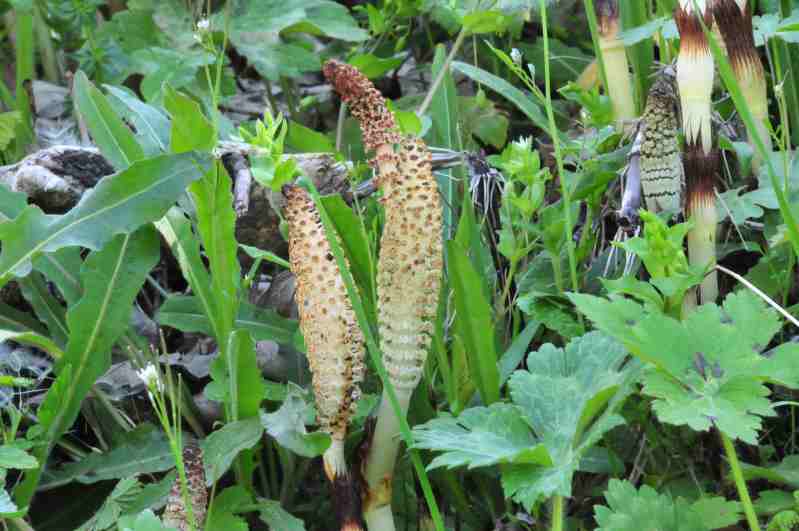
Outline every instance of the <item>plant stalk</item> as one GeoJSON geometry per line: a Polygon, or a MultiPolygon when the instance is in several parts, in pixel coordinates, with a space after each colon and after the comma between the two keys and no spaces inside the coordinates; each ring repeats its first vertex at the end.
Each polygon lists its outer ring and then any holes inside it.
{"type": "Polygon", "coordinates": [[[604,65],[607,83],[606,88],[612,103],[617,129],[622,129],[625,122],[633,120],[636,116],[636,109],[633,88],[633,81],[630,74],[628,61],[624,44],[618,37],[620,27],[619,6],[617,0],[598,0],[596,4],[597,10],[599,37],[598,42],[604,65]]]}
{"type": "Polygon", "coordinates": [[[564,507],[564,500],[563,496],[557,495],[553,497],[552,502],[551,531],[563,531],[564,507]]]}
{"type": "Polygon", "coordinates": [[[740,464],[734,447],[732,442],[726,434],[719,430],[719,432],[725,452],[729,461],[733,477],[744,511],[750,531],[760,531],[759,523],[745,482],[740,464]]]}
{"type": "MultiPolygon", "coordinates": [[[[732,68],[744,98],[755,120],[757,131],[767,150],[771,152],[772,146],[768,113],[767,88],[764,69],[754,43],[751,6],[749,0],[716,0],[713,9],[716,27],[720,30],[732,68]]],[[[756,170],[763,161],[754,146],[754,141],[750,137],[749,142],[755,152],[753,163],[756,170]]]]}

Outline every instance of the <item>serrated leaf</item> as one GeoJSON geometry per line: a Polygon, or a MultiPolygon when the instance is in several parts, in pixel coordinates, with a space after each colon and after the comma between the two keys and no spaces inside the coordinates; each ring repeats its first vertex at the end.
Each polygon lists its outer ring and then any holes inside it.
{"type": "Polygon", "coordinates": [[[644,392],[657,398],[652,405],[661,421],[679,425],[686,424],[696,430],[707,430],[713,425],[730,437],[757,445],[757,433],[761,425],[761,417],[775,414],[768,397],[771,391],[763,384],[767,381],[777,381],[788,387],[799,387],[799,368],[795,362],[799,352],[799,345],[787,343],[772,351],[766,356],[761,353],[781,327],[779,316],[748,290],[728,295],[722,308],[712,304],[702,305],[681,322],[648,309],[632,301],[619,298],[608,300],[587,295],[569,295],[574,304],[593,321],[597,327],[622,341],[633,354],[655,365],[658,370],[648,372],[645,378],[644,392]]]}
{"type": "Polygon", "coordinates": [[[700,519],[708,528],[713,529],[725,528],[736,524],[743,518],[743,513],[741,503],[736,501],[729,501],[722,497],[703,497],[693,503],[691,507],[694,512],[698,515],[700,519]]]}
{"type": "MultiPolygon", "coordinates": [[[[254,340],[258,341],[267,340],[272,340],[285,345],[293,345],[293,338],[298,328],[298,321],[284,318],[272,310],[263,309],[246,302],[240,305],[238,315],[234,323],[234,327],[244,329],[251,333],[254,340]]],[[[197,332],[213,336],[213,329],[211,323],[206,315],[202,310],[201,303],[198,297],[186,296],[172,296],[167,299],[159,309],[155,320],[160,324],[172,327],[185,332],[197,332]]]]}
{"type": "Polygon", "coordinates": [[[283,403],[278,410],[273,413],[261,413],[261,421],[268,434],[272,437],[282,446],[301,456],[308,457],[315,457],[322,454],[330,446],[330,436],[321,432],[307,433],[306,422],[309,418],[311,411],[310,405],[305,401],[300,390],[295,386],[291,386],[283,403]]]}
{"type": "Polygon", "coordinates": [[[528,371],[515,371],[510,378],[509,387],[513,402],[518,405],[526,420],[548,450],[554,464],[548,468],[536,468],[528,466],[507,466],[502,468],[502,480],[506,493],[528,509],[542,497],[554,495],[570,496],[573,473],[579,469],[580,461],[587,450],[597,443],[606,432],[625,421],[614,412],[632,391],[632,383],[638,375],[638,364],[625,363],[627,352],[619,342],[597,331],[572,340],[563,350],[548,343],[529,356],[527,361],[528,371]]]}
{"type": "Polygon", "coordinates": [[[489,407],[479,407],[466,409],[457,417],[441,416],[415,428],[413,432],[415,442],[414,447],[443,453],[437,455],[429,465],[428,470],[440,467],[454,468],[466,465],[470,469],[504,463],[522,463],[548,466],[552,464],[547,450],[530,431],[529,426],[515,406],[496,402],[489,407]]]}
{"type": "Polygon", "coordinates": [[[75,102],[78,111],[85,121],[94,141],[102,153],[117,170],[125,169],[135,162],[144,158],[144,153],[131,131],[117,115],[103,94],[91,83],[83,72],[79,71],[76,75],[74,81],[75,102]]]}
{"type": "Polygon", "coordinates": [[[62,216],[46,215],[36,206],[28,206],[15,220],[0,225],[0,239],[2,246],[0,257],[0,280],[8,280],[11,275],[24,276],[31,271],[31,260],[43,253],[50,253],[67,246],[80,246],[95,250],[99,249],[117,234],[132,232],[142,225],[159,219],[191,182],[199,178],[208,159],[196,154],[188,153],[179,155],[157,157],[137,162],[124,171],[104,178],[90,191],[86,193],[74,208],[62,216]]]}
{"type": "Polygon", "coordinates": [[[265,430],[258,418],[245,419],[227,423],[220,429],[212,433],[201,442],[207,486],[211,486],[229,469],[234,459],[240,452],[254,447],[259,441],[265,430]]]}
{"type": "Polygon", "coordinates": [[[654,489],[646,485],[637,490],[630,482],[611,479],[605,497],[609,507],[594,505],[595,517],[598,526],[597,531],[640,531],[643,524],[648,531],[709,531],[711,528],[704,524],[699,515],[681,498],[674,500],[670,496],[658,494],[654,489]]]}

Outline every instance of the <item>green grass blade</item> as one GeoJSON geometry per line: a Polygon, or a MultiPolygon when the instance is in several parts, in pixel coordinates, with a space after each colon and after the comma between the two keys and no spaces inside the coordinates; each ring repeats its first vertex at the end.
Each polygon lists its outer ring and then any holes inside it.
{"type": "Polygon", "coordinates": [[[496,92],[512,103],[524,114],[528,117],[535,126],[545,131],[549,131],[549,125],[546,117],[541,110],[540,106],[533,101],[530,95],[513,86],[508,82],[478,67],[465,63],[457,61],[452,61],[452,68],[481,84],[496,92]]]}
{"type": "MultiPolygon", "coordinates": [[[[432,125],[430,135],[431,145],[458,151],[463,151],[463,140],[458,131],[459,114],[456,88],[450,71],[448,70],[432,98],[429,113],[432,119],[432,125]]],[[[455,181],[451,178],[453,171],[458,178],[463,178],[463,168],[460,166],[454,170],[445,170],[438,179],[443,201],[443,230],[445,239],[449,239],[454,230],[455,214],[458,208],[458,196],[456,192],[455,181]]],[[[444,66],[447,54],[444,45],[437,45],[432,68],[432,79],[436,78],[444,66]]]]}
{"type": "Polygon", "coordinates": [[[449,241],[447,246],[448,256],[447,260],[449,279],[454,295],[457,312],[456,321],[456,329],[463,342],[469,362],[470,373],[475,380],[484,404],[489,405],[499,400],[499,383],[500,377],[497,365],[496,341],[493,314],[490,303],[485,297],[481,277],[473,266],[467,254],[467,248],[461,246],[455,241],[449,241]]]}
{"type": "MultiPolygon", "coordinates": [[[[643,109],[650,84],[650,77],[654,60],[654,39],[645,39],[628,48],[627,53],[632,66],[634,75],[637,112],[641,113],[643,109]]],[[[649,22],[648,4],[647,0],[623,0],[619,2],[622,24],[622,30],[626,30],[641,26],[649,22]]]]}
{"type": "Polygon", "coordinates": [[[27,85],[35,79],[35,67],[34,16],[32,3],[20,2],[17,6],[14,13],[15,17],[16,51],[16,58],[15,108],[22,114],[22,120],[17,129],[16,146],[16,152],[17,158],[21,158],[29,144],[34,140],[33,129],[33,119],[31,111],[31,102],[28,96],[27,85]]]}

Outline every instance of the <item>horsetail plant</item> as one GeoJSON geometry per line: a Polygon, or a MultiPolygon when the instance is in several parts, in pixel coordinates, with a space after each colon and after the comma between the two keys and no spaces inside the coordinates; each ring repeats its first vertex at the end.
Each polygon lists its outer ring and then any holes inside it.
{"type": "Polygon", "coordinates": [[[383,98],[366,77],[353,67],[330,60],[325,66],[325,74],[348,105],[360,123],[365,146],[376,153],[376,164],[379,171],[378,184],[383,193],[382,201],[385,211],[385,222],[378,265],[378,324],[383,362],[388,377],[379,408],[375,429],[363,469],[366,486],[364,497],[364,517],[369,529],[390,530],[395,528],[391,508],[393,470],[399,448],[398,435],[400,420],[391,405],[388,386],[394,389],[402,416],[406,416],[413,391],[419,383],[433,332],[443,264],[442,227],[442,209],[431,165],[431,154],[422,140],[413,138],[399,139],[394,119],[383,98]],[[399,143],[399,152],[395,153],[395,143],[399,143]]]}
{"type": "Polygon", "coordinates": [[[206,479],[203,464],[202,451],[198,444],[192,442],[185,445],[182,452],[183,464],[185,468],[186,484],[187,491],[185,496],[180,478],[176,478],[168,497],[162,519],[165,526],[174,528],[180,531],[189,531],[195,529],[202,529],[206,516],[208,501],[208,492],[206,486],[206,479]],[[197,521],[197,528],[192,524],[197,521]],[[187,498],[190,506],[187,504],[187,498]]]}
{"type": "Polygon", "coordinates": [[[296,301],[311,371],[319,424],[322,431],[331,435],[331,445],[323,454],[324,470],[333,487],[342,530],[353,531],[360,529],[360,503],[347,464],[344,452],[344,444],[349,421],[360,393],[359,384],[363,379],[365,370],[363,361],[365,350],[363,337],[318,212],[311,198],[303,188],[288,185],[283,189],[287,200],[285,212],[289,233],[289,253],[291,268],[297,279],[296,301]]]}
{"type": "MultiPolygon", "coordinates": [[[[755,46],[754,39],[751,2],[747,0],[716,0],[713,10],[714,18],[722,36],[733,71],[747,105],[755,119],[757,131],[765,145],[769,152],[772,146],[769,128],[767,89],[764,68],[755,46]]],[[[756,155],[754,161],[756,166],[761,162],[754,142],[749,139],[756,155]]]]}
{"type": "Polygon", "coordinates": [[[619,5],[617,0],[597,0],[596,5],[598,24],[598,43],[605,70],[607,89],[612,105],[614,117],[618,128],[622,127],[625,121],[632,121],[636,116],[636,110],[633,92],[633,82],[629,69],[629,65],[624,44],[619,37],[620,23],[619,5]]]}
{"type": "Polygon", "coordinates": [[[640,164],[641,186],[647,209],[655,213],[666,211],[677,213],[682,212],[685,195],[685,178],[678,135],[679,127],[678,96],[677,98],[673,68],[665,68],[658,76],[649,91],[641,122],[640,164]]]}
{"type": "Polygon", "coordinates": [[[680,35],[680,46],[677,62],[677,80],[679,88],[684,132],[687,145],[700,142],[705,153],[710,153],[712,142],[711,117],[711,98],[714,80],[714,61],[705,35],[698,17],[702,17],[709,28],[712,22],[711,6],[714,0],[680,0],[675,12],[675,19],[680,35]]]}
{"type": "MultiPolygon", "coordinates": [[[[700,286],[700,303],[714,302],[718,294],[717,273],[712,267],[715,263],[715,247],[717,216],[715,204],[714,183],[717,171],[718,152],[714,149],[711,119],[714,62],[703,27],[711,27],[714,0],[681,0],[675,11],[675,18],[680,35],[680,49],[677,61],[677,79],[680,96],[683,127],[686,142],[684,160],[687,191],[685,215],[693,220],[694,226],[687,235],[690,264],[708,268],[709,272],[700,286]]],[[[688,296],[686,310],[693,300],[688,296]]]]}

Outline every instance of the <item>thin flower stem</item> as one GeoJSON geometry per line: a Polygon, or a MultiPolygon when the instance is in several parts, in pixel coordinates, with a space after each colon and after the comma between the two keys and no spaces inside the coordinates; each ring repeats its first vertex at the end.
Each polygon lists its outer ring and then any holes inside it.
{"type": "Polygon", "coordinates": [[[460,48],[466,36],[466,29],[461,29],[445,61],[428,91],[423,101],[417,110],[416,114],[420,116],[424,115],[429,107],[436,92],[443,80],[455,55],[460,48]]]}
{"type": "Polygon", "coordinates": [[[550,71],[550,57],[546,0],[539,0],[539,5],[541,16],[544,50],[545,91],[546,109],[549,125],[549,133],[552,139],[558,169],[558,173],[564,210],[565,226],[565,241],[567,249],[572,287],[574,292],[579,292],[579,287],[577,275],[576,255],[572,238],[571,200],[569,191],[565,181],[566,177],[560,143],[560,136],[555,122],[552,101],[550,71]]]}
{"type": "Polygon", "coordinates": [[[745,482],[740,464],[738,460],[736,452],[732,442],[727,435],[720,431],[719,432],[724,449],[729,461],[735,484],[738,491],[740,500],[743,506],[748,524],[751,531],[760,531],[759,523],[745,482]]]}

